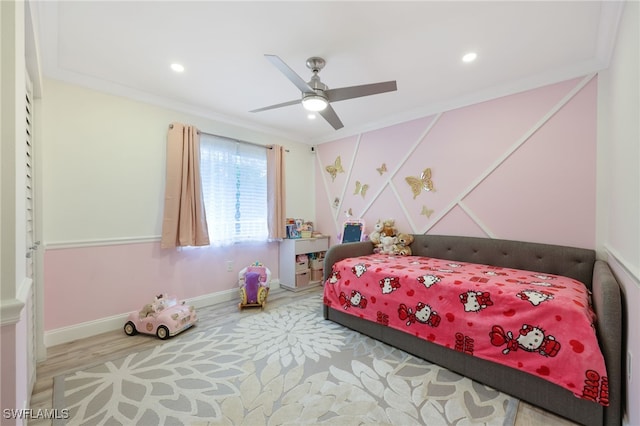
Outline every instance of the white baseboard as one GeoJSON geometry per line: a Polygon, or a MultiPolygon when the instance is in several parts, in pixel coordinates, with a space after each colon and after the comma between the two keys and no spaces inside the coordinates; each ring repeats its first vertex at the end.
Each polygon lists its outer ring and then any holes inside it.
{"type": "MultiPolygon", "coordinates": [[[[44,332],[44,341],[46,348],[80,339],[94,336],[99,334],[116,330],[122,329],[129,313],[125,313],[78,324],[49,331],[44,332]]],[[[213,305],[219,303],[229,302],[238,299],[238,288],[203,295],[194,298],[186,299],[186,303],[192,305],[197,309],[213,305]]],[[[270,289],[277,289],[281,287],[278,279],[270,281],[270,289]]]]}

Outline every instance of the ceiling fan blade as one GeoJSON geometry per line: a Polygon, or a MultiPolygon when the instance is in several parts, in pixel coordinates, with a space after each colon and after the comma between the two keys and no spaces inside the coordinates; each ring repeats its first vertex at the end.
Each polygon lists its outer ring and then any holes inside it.
{"type": "Polygon", "coordinates": [[[296,99],[298,100],[294,100],[265,107],[248,111],[253,113],[258,112],[274,109],[288,106],[293,105],[300,104],[300,99],[296,99]]]}
{"type": "Polygon", "coordinates": [[[361,97],[387,92],[396,91],[397,87],[396,80],[370,84],[346,87],[326,90],[325,92],[330,102],[338,101],[361,97]]]}
{"type": "Polygon", "coordinates": [[[283,61],[279,57],[275,55],[265,54],[265,57],[277,68],[303,93],[314,92],[314,90],[299,76],[283,61]]]}
{"type": "Polygon", "coordinates": [[[318,113],[336,130],[341,129],[339,128],[345,127],[341,121],[334,110],[331,105],[327,105],[325,109],[318,113]]]}

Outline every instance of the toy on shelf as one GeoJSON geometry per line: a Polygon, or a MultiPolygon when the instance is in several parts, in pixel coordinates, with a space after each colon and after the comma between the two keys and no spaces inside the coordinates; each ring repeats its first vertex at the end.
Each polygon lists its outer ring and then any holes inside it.
{"type": "Polygon", "coordinates": [[[180,304],[174,296],[169,297],[165,294],[160,294],[155,297],[153,302],[145,305],[140,311],[135,311],[130,313],[124,327],[124,332],[130,336],[140,333],[156,335],[160,339],[164,340],[181,332],[194,325],[197,321],[197,317],[194,306],[187,306],[183,300],[180,304]]]}
{"type": "Polygon", "coordinates": [[[259,307],[263,308],[266,304],[269,288],[271,273],[269,269],[259,262],[255,263],[242,269],[239,273],[240,298],[240,302],[238,306],[240,310],[245,307],[259,307]]]}

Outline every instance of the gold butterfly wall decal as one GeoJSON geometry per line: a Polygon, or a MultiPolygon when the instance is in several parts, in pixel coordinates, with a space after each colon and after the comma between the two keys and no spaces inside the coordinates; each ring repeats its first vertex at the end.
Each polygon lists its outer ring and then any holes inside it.
{"type": "Polygon", "coordinates": [[[376,168],[376,169],[381,176],[384,172],[387,172],[387,168],[386,163],[384,163],[378,168],[376,168]]]}
{"type": "Polygon", "coordinates": [[[353,216],[352,209],[353,208],[349,208],[348,211],[345,211],[345,216],[347,217],[351,217],[353,216]]]}
{"type": "Polygon", "coordinates": [[[332,178],[332,181],[334,181],[337,175],[337,173],[344,173],[344,170],[341,164],[341,158],[339,155],[335,160],[333,165],[329,165],[325,167],[326,171],[329,173],[332,178]]]}
{"type": "Polygon", "coordinates": [[[428,209],[424,204],[422,207],[421,215],[423,215],[427,217],[428,219],[434,212],[434,210],[432,209],[428,209]]]}
{"type": "Polygon", "coordinates": [[[356,185],[354,195],[361,194],[363,198],[364,198],[369,187],[369,185],[367,184],[361,184],[361,182],[360,181],[356,181],[355,184],[356,185]]]}
{"type": "Polygon", "coordinates": [[[426,168],[421,174],[420,178],[415,177],[411,176],[405,178],[406,181],[410,186],[413,193],[413,199],[415,199],[423,190],[428,191],[433,191],[434,189],[433,183],[431,179],[431,168],[426,168]]]}

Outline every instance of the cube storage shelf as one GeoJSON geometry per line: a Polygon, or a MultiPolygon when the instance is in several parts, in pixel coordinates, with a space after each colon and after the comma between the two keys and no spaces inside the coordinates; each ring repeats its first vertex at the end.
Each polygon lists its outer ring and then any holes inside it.
{"type": "Polygon", "coordinates": [[[318,272],[318,266],[322,266],[324,262],[309,262],[308,267],[303,267],[296,260],[298,255],[317,253],[321,253],[323,258],[329,247],[329,236],[324,236],[320,237],[292,239],[283,239],[280,246],[280,260],[279,264],[280,276],[280,284],[283,288],[294,291],[297,291],[322,284],[322,273],[318,272]]]}

